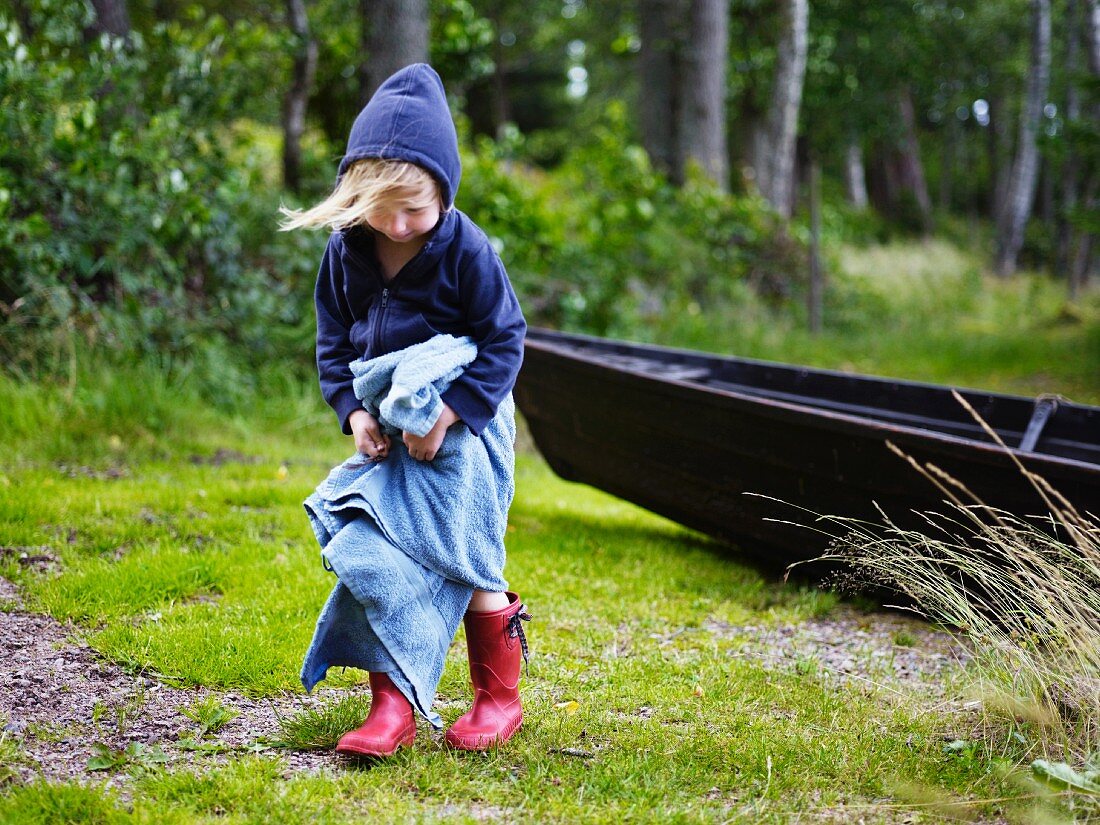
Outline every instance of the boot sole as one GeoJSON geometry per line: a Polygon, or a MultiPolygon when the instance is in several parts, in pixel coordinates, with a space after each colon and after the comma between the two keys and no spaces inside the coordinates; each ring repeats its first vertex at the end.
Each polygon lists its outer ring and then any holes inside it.
{"type": "Polygon", "coordinates": [[[497,734],[491,738],[486,735],[471,736],[463,738],[449,730],[445,736],[445,743],[455,750],[472,751],[484,751],[504,744],[518,731],[522,724],[522,716],[514,722],[510,724],[497,734]]]}
{"type": "Polygon", "coordinates": [[[391,749],[387,750],[380,748],[372,748],[368,746],[357,747],[349,745],[341,746],[338,744],[334,751],[339,754],[354,756],[377,757],[386,757],[391,756],[395,753],[402,747],[411,746],[415,740],[415,730],[412,734],[408,735],[399,740],[395,746],[391,749]]]}

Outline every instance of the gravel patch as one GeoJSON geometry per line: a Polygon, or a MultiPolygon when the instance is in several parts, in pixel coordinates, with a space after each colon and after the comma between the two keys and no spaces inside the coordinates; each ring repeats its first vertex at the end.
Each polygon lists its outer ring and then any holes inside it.
{"type": "Polygon", "coordinates": [[[914,690],[926,695],[942,696],[951,677],[958,674],[970,658],[968,649],[947,633],[933,628],[917,618],[891,612],[863,613],[847,607],[838,607],[826,618],[779,626],[733,625],[711,619],[704,623],[704,629],[721,638],[734,639],[739,643],[731,655],[753,660],[771,669],[793,670],[841,684],[857,683],[870,687],[876,686],[897,692],[914,690]]]}
{"type": "MultiPolygon", "coordinates": [[[[251,746],[264,755],[286,760],[287,773],[316,772],[342,764],[332,752],[262,750],[264,741],[279,737],[279,718],[326,702],[317,696],[293,694],[272,698],[254,699],[230,692],[176,688],[143,675],[133,675],[116,665],[101,660],[79,637],[79,629],[44,615],[24,612],[16,586],[0,577],[0,604],[9,609],[0,613],[0,722],[7,737],[19,743],[23,758],[12,767],[24,781],[37,777],[58,781],[73,780],[124,784],[130,779],[126,770],[88,771],[88,761],[97,754],[96,742],[118,752],[135,742],[150,749],[159,746],[172,765],[214,765],[251,746]],[[181,712],[210,695],[239,715],[202,742],[223,748],[222,752],[186,750],[179,742],[197,736],[198,724],[181,712]]],[[[326,698],[341,691],[327,690],[322,693],[326,698]]]]}
{"type": "MultiPolygon", "coordinates": [[[[81,628],[24,610],[17,587],[5,578],[0,582],[0,633],[0,719],[6,739],[19,743],[22,758],[10,766],[23,782],[39,777],[55,781],[103,782],[124,788],[131,778],[126,765],[107,771],[89,771],[87,762],[98,753],[97,743],[119,753],[136,742],[150,754],[161,748],[169,765],[209,767],[250,749],[285,762],[285,775],[336,770],[349,763],[330,752],[271,749],[264,744],[279,737],[279,718],[326,704],[348,692],[329,688],[314,696],[291,694],[257,700],[231,692],[178,688],[103,660],[81,640],[81,628]],[[184,743],[197,735],[197,724],[182,712],[211,695],[238,715],[202,742],[222,750],[188,750],[184,743]]],[[[886,612],[868,614],[841,607],[827,617],[788,625],[732,625],[712,619],[704,623],[702,631],[736,641],[731,655],[750,659],[768,668],[789,669],[842,684],[855,682],[900,691],[907,686],[935,694],[943,694],[946,677],[965,663],[968,653],[949,636],[913,618],[886,612]]],[[[441,733],[421,724],[422,741],[440,744],[441,733]]],[[[441,705],[455,704],[440,696],[441,705]]]]}

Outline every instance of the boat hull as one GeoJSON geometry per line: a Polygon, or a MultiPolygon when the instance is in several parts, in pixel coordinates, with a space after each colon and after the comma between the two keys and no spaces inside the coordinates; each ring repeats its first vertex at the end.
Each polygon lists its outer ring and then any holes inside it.
{"type": "MultiPolygon", "coordinates": [[[[537,446],[555,472],[567,479],[592,485],[706,534],[737,544],[745,553],[782,565],[817,557],[826,549],[829,537],[843,531],[837,524],[817,522],[817,515],[882,523],[884,514],[901,526],[928,529],[920,511],[946,512],[945,494],[887,447],[888,440],[918,462],[935,464],[985,503],[1024,517],[1049,512],[1046,503],[1003,448],[955,436],[760,398],[601,362],[599,352],[572,353],[564,345],[570,337],[538,332],[530,337],[515,395],[537,446]]],[[[1100,499],[1100,468],[1070,459],[1032,455],[1018,457],[1082,510],[1100,499]]],[[[661,349],[638,348],[643,355],[660,355],[661,349]]]]}

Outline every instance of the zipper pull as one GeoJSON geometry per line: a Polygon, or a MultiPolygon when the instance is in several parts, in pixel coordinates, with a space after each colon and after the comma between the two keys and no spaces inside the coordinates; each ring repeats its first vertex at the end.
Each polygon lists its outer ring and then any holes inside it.
{"type": "Polygon", "coordinates": [[[382,297],[381,306],[383,309],[387,306],[389,295],[389,288],[384,288],[382,292],[382,297]]]}

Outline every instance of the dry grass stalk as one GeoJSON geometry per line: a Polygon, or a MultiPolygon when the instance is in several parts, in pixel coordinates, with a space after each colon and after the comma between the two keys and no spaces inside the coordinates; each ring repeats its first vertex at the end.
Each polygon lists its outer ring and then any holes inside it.
{"type": "Polygon", "coordinates": [[[1043,753],[1060,761],[1076,759],[1082,765],[1100,746],[1100,523],[1094,515],[1080,513],[1042,478],[1026,469],[976,411],[957,393],[956,398],[1012,459],[1044,500],[1049,513],[1041,526],[984,504],[966,486],[932,463],[922,464],[890,442],[886,445],[936,486],[946,498],[947,513],[921,513],[927,527],[921,530],[902,529],[883,513],[883,526],[832,517],[827,520],[843,528],[825,559],[841,560],[873,584],[893,588],[909,597],[918,613],[965,638],[975,652],[976,674],[986,712],[993,718],[1028,724],[1043,753]]]}

